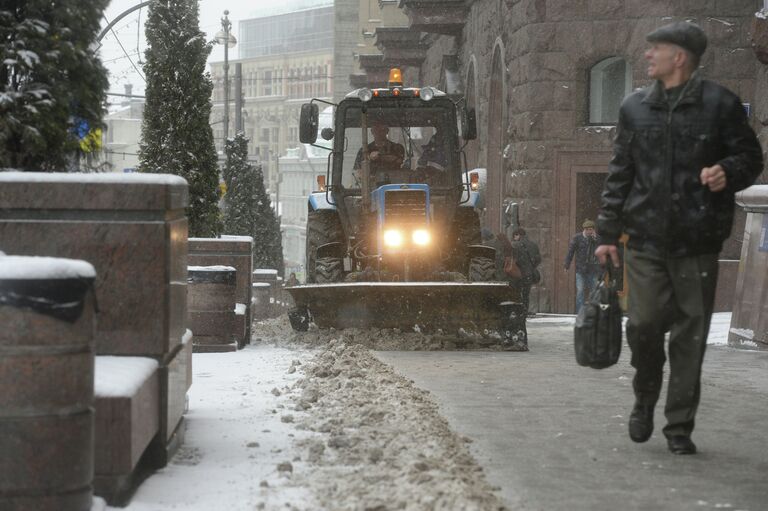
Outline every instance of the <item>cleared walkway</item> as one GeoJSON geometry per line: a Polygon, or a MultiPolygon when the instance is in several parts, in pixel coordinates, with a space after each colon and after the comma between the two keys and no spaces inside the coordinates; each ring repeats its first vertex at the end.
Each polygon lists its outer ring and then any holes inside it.
{"type": "Polygon", "coordinates": [[[490,483],[501,487],[501,494],[511,509],[554,511],[561,510],[693,510],[720,509],[760,511],[768,508],[768,353],[736,351],[726,347],[709,347],[704,366],[702,401],[693,438],[701,451],[697,456],[682,457],[670,455],[660,428],[664,426],[663,404],[656,410],[656,432],[647,444],[634,444],[628,439],[626,422],[633,401],[628,347],[617,366],[600,371],[577,366],[572,352],[572,325],[533,320],[529,325],[531,353],[494,352],[376,352],[379,357],[422,388],[432,392],[453,429],[473,440],[472,451],[486,471],[490,483]]]}

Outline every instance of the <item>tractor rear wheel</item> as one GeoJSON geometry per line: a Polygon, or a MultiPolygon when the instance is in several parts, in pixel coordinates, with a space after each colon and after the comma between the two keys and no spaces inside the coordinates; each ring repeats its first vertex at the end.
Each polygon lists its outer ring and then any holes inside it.
{"type": "Polygon", "coordinates": [[[496,272],[495,261],[492,259],[484,257],[474,257],[470,259],[469,268],[469,280],[472,282],[483,282],[494,281],[496,272]]]}
{"type": "Polygon", "coordinates": [[[316,254],[317,248],[328,243],[343,241],[343,233],[341,224],[337,212],[332,210],[317,210],[308,212],[307,225],[306,252],[306,266],[307,276],[306,283],[312,283],[319,282],[316,278],[316,269],[317,265],[316,258],[316,254]]]}
{"type": "Polygon", "coordinates": [[[329,283],[338,282],[343,280],[343,267],[341,258],[333,257],[323,257],[316,260],[315,267],[315,282],[320,283],[329,283]]]}

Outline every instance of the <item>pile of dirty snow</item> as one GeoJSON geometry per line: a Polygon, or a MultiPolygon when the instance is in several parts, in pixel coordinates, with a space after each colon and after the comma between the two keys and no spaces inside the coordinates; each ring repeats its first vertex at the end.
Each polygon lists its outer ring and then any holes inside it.
{"type": "MultiPolygon", "coordinates": [[[[293,484],[309,487],[320,508],[337,510],[426,510],[499,510],[505,507],[486,481],[482,469],[470,454],[467,445],[469,441],[453,432],[428,393],[413,386],[413,382],[395,374],[391,367],[381,362],[363,344],[354,344],[341,338],[328,340],[326,347],[307,363],[294,365],[289,371],[299,371],[305,376],[295,382],[291,395],[295,403],[296,427],[315,434],[296,441],[306,468],[293,473],[293,484]]],[[[381,333],[370,333],[372,339],[381,333]]],[[[358,332],[354,339],[363,336],[358,332]]]]}
{"type": "Polygon", "coordinates": [[[257,342],[265,342],[284,347],[307,348],[323,348],[334,338],[348,344],[358,344],[373,350],[388,351],[409,351],[462,350],[501,350],[500,337],[497,331],[475,332],[468,332],[461,330],[457,333],[435,332],[423,332],[416,328],[410,331],[404,331],[397,329],[359,329],[353,328],[341,330],[329,329],[319,329],[312,323],[308,332],[296,332],[291,329],[287,316],[283,315],[277,318],[261,321],[255,324],[253,338],[257,342]]]}

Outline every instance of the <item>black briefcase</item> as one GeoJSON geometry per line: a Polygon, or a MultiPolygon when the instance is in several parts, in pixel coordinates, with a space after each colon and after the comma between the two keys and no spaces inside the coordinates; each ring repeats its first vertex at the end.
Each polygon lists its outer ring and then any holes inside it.
{"type": "Polygon", "coordinates": [[[608,279],[602,278],[591,294],[590,298],[582,307],[576,319],[574,333],[574,341],[576,361],[579,365],[599,369],[605,368],[616,364],[620,356],[622,341],[622,312],[619,303],[615,279],[612,278],[611,269],[607,268],[608,279]]]}

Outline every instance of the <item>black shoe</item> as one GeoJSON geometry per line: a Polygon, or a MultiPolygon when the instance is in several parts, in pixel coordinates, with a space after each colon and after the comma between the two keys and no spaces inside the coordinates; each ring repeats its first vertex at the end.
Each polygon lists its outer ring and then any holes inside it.
{"type": "Polygon", "coordinates": [[[630,415],[629,422],[629,435],[632,441],[639,443],[645,442],[651,437],[654,427],[653,423],[654,405],[644,405],[636,403],[630,415]]]}
{"type": "Polygon", "coordinates": [[[682,435],[675,435],[667,438],[668,446],[669,449],[673,454],[684,455],[696,454],[697,450],[696,446],[688,436],[682,435]]]}

